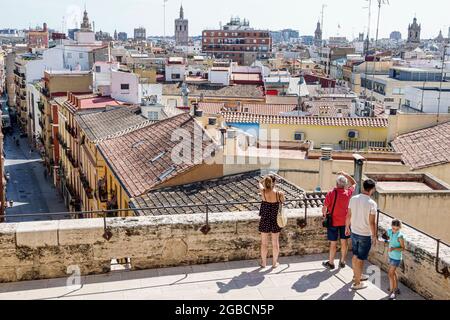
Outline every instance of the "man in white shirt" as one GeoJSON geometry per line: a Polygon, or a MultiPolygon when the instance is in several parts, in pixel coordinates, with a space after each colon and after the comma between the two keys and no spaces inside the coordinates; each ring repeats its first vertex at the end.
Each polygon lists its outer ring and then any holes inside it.
{"type": "Polygon", "coordinates": [[[351,234],[353,257],[352,261],[354,274],[354,283],[351,288],[354,290],[361,290],[368,286],[362,282],[369,279],[362,275],[364,265],[364,261],[368,259],[369,253],[372,245],[375,245],[377,240],[376,220],[377,212],[377,205],[375,201],[370,198],[376,190],[376,183],[371,179],[367,179],[363,185],[363,193],[354,197],[350,200],[348,213],[346,221],[346,236],[351,234]]]}

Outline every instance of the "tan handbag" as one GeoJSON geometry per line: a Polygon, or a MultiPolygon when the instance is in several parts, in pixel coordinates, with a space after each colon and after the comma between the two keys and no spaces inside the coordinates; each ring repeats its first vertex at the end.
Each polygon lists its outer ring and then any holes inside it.
{"type": "Polygon", "coordinates": [[[277,197],[279,205],[279,208],[277,218],[277,223],[280,228],[285,228],[287,225],[288,220],[287,215],[282,202],[280,201],[278,191],[277,193],[277,197]]]}

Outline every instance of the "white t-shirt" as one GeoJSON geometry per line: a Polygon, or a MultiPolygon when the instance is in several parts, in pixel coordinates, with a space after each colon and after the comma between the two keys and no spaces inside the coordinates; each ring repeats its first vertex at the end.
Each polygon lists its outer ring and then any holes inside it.
{"type": "Polygon", "coordinates": [[[369,221],[369,215],[377,215],[377,203],[368,196],[364,194],[360,194],[350,199],[349,207],[351,211],[351,227],[352,233],[362,236],[371,236],[372,234],[369,221]]]}

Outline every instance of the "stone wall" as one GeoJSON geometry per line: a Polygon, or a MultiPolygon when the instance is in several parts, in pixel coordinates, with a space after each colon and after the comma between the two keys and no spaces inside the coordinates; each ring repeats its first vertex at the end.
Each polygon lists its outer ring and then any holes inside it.
{"type": "MultiPolygon", "coordinates": [[[[253,212],[242,212],[238,213],[226,213],[210,214],[209,219],[211,230],[206,236],[199,230],[205,223],[205,214],[147,217],[119,218],[107,219],[107,225],[112,233],[111,241],[106,241],[102,236],[104,232],[102,219],[70,220],[5,224],[0,224],[0,282],[7,282],[62,277],[67,277],[67,268],[72,265],[78,265],[82,275],[107,273],[111,268],[111,259],[131,258],[132,270],[248,259],[255,259],[259,257],[260,236],[258,232],[259,216],[253,212]]],[[[289,210],[289,225],[281,236],[281,255],[300,255],[326,252],[328,244],[322,227],[319,209],[309,209],[308,227],[304,229],[297,228],[297,220],[304,217],[304,210],[289,210]]]]}
{"type": "MultiPolygon", "coordinates": [[[[131,265],[133,270],[249,259],[258,259],[260,236],[257,230],[259,219],[256,212],[210,214],[209,219],[211,230],[206,236],[199,230],[205,223],[205,214],[120,218],[107,219],[107,225],[112,234],[111,241],[106,241],[102,236],[104,232],[103,219],[70,220],[0,224],[0,282],[8,282],[39,279],[67,277],[67,267],[75,265],[79,267],[82,275],[109,273],[112,259],[131,258],[131,265]]],[[[401,273],[402,282],[428,299],[450,299],[449,280],[435,271],[435,258],[436,242],[406,227],[404,231],[407,238],[404,269],[401,273]]],[[[289,224],[281,236],[281,254],[285,256],[324,253],[329,248],[323,228],[320,209],[308,209],[308,226],[301,230],[297,225],[298,220],[304,217],[304,210],[288,210],[289,224]]],[[[379,243],[372,251],[370,261],[387,271],[387,250],[384,243],[379,243]]],[[[440,253],[443,259],[439,268],[450,267],[450,249],[443,246],[440,253]]],[[[390,220],[380,216],[380,226],[383,231],[388,227],[390,220]]]]}
{"type": "MultiPolygon", "coordinates": [[[[404,261],[399,271],[399,277],[401,282],[427,299],[442,300],[450,300],[450,288],[449,284],[450,278],[447,278],[443,275],[436,272],[435,264],[436,260],[436,246],[437,242],[426,236],[408,227],[404,227],[402,231],[405,235],[406,241],[406,251],[404,254],[404,261]]],[[[388,260],[388,246],[383,242],[379,242],[372,250],[369,259],[372,263],[379,266],[385,271],[389,269],[388,260]]],[[[441,244],[440,254],[439,271],[445,268],[450,268],[450,248],[441,244]]],[[[379,227],[379,231],[381,234],[390,227],[391,219],[385,216],[380,216],[379,227]]]]}

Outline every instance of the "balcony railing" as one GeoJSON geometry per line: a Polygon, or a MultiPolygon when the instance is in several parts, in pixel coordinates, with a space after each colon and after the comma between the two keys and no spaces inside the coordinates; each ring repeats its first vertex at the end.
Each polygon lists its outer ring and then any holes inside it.
{"type": "Polygon", "coordinates": [[[42,114],[43,112],[44,114],[44,103],[40,101],[38,103],[37,101],[38,108],[42,114]]]}

